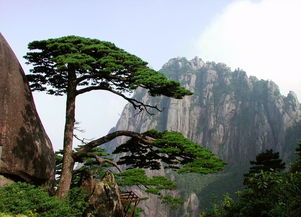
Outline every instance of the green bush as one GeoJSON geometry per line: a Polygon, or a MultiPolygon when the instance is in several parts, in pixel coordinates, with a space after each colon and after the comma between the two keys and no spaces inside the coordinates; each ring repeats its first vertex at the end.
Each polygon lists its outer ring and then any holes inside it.
{"type": "Polygon", "coordinates": [[[88,206],[88,204],[85,199],[86,199],[87,195],[86,194],[81,188],[77,187],[73,188],[71,188],[69,192],[68,199],[69,205],[71,209],[71,215],[75,217],[81,217],[83,213],[88,206]]]}
{"type": "Polygon", "coordinates": [[[44,187],[37,187],[33,185],[26,183],[18,182],[2,188],[0,188],[0,209],[3,214],[10,214],[14,215],[23,214],[30,217],[71,217],[80,216],[86,206],[85,202],[83,202],[84,197],[76,197],[76,195],[83,196],[79,190],[71,191],[72,195],[70,196],[70,200],[62,201],[53,196],[49,196],[44,187]]]}
{"type": "Polygon", "coordinates": [[[28,217],[28,216],[20,214],[16,215],[13,215],[4,213],[0,213],[0,217],[28,217]]]}

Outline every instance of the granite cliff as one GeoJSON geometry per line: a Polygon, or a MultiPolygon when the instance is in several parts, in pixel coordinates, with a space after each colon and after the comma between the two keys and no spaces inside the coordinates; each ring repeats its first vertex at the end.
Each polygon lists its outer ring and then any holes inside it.
{"type": "MultiPolygon", "coordinates": [[[[180,189],[176,194],[185,198],[186,202],[179,211],[171,211],[167,208],[162,206],[159,201],[153,198],[142,206],[145,211],[145,216],[197,216],[201,209],[207,206],[212,193],[221,194],[234,191],[241,186],[241,178],[243,173],[247,168],[249,161],[255,159],[256,154],[269,149],[280,152],[280,157],[288,162],[292,157],[292,152],[295,148],[297,140],[301,138],[301,107],[295,94],[291,92],[286,96],[281,95],[278,86],[271,81],[260,80],[252,76],[248,77],[243,70],[237,69],[233,71],[224,64],[211,62],[206,63],[197,57],[189,61],[185,58],[174,58],[167,62],[160,71],[172,79],[177,80],[188,89],[194,92],[194,94],[181,100],[172,99],[164,97],[149,97],[144,90],[138,90],[134,97],[147,103],[158,105],[162,112],[154,112],[153,116],[143,113],[137,113],[130,104],[125,107],[119,120],[114,130],[129,130],[141,132],[151,129],[179,131],[185,136],[211,150],[229,164],[224,172],[214,175],[203,176],[197,175],[178,176],[173,174],[169,175],[177,182],[180,189]]],[[[155,171],[156,174],[170,174],[170,171],[155,171]]],[[[110,144],[110,149],[118,143],[110,144]]]]}

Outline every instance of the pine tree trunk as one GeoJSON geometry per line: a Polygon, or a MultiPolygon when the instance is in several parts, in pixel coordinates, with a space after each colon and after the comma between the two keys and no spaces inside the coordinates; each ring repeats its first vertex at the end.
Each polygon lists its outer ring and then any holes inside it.
{"type": "Polygon", "coordinates": [[[69,82],[67,94],[66,111],[66,118],[64,136],[63,164],[61,177],[59,183],[56,195],[59,198],[65,198],[68,194],[70,188],[72,177],[72,173],[75,162],[72,156],[73,138],[75,118],[75,110],[76,88],[75,79],[70,79],[69,77],[70,82],[69,82]]]}

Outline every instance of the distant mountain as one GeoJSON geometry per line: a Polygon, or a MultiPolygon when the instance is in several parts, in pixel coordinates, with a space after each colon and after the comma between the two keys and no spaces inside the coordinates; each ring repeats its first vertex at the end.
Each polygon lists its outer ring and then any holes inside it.
{"type": "MultiPolygon", "coordinates": [[[[210,62],[205,63],[197,57],[189,61],[185,58],[175,58],[168,61],[160,71],[172,79],[177,80],[188,89],[194,92],[194,94],[181,100],[172,99],[164,97],[151,97],[142,89],[138,90],[134,97],[147,103],[158,105],[162,112],[153,111],[153,116],[135,111],[131,105],[126,105],[116,126],[113,130],[129,130],[143,132],[149,129],[169,130],[181,132],[185,136],[211,150],[229,164],[225,171],[217,174],[204,176],[191,174],[182,176],[172,174],[168,171],[155,171],[156,175],[168,173],[178,184],[180,190],[177,194],[185,198],[186,202],[179,211],[171,211],[164,207],[155,198],[142,205],[146,216],[198,216],[200,210],[206,207],[212,199],[212,192],[218,196],[227,192],[234,193],[241,185],[242,174],[248,169],[248,162],[255,159],[256,154],[269,149],[280,152],[281,158],[288,161],[292,158],[297,140],[301,138],[301,107],[295,94],[291,92],[286,96],[282,96],[277,85],[271,81],[260,80],[252,76],[248,77],[245,72],[239,69],[232,71],[225,64],[210,62]]],[[[110,144],[110,149],[115,144],[110,144]]]]}

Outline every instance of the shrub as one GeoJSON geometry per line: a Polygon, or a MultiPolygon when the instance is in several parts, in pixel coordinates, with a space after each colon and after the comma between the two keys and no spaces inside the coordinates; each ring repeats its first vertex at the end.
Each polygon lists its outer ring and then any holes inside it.
{"type": "Polygon", "coordinates": [[[86,205],[83,201],[83,198],[76,198],[76,194],[82,196],[79,190],[74,191],[69,203],[70,200],[62,201],[53,196],[49,196],[44,187],[37,187],[33,185],[26,183],[18,182],[2,188],[0,188],[0,209],[3,214],[10,214],[14,215],[23,214],[29,217],[70,217],[81,216],[81,214],[86,205]],[[69,204],[73,203],[72,205],[69,204]]]}
{"type": "Polygon", "coordinates": [[[69,205],[71,209],[71,212],[72,216],[77,217],[81,217],[83,213],[88,206],[88,204],[85,199],[86,199],[87,195],[86,194],[81,188],[77,187],[73,188],[71,188],[69,192],[68,199],[69,205]]]}
{"type": "Polygon", "coordinates": [[[16,215],[12,215],[4,213],[1,212],[0,215],[0,217],[28,217],[28,216],[20,214],[16,215]]]}

